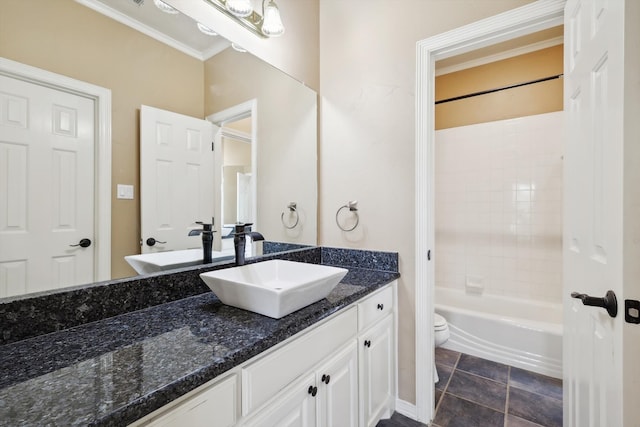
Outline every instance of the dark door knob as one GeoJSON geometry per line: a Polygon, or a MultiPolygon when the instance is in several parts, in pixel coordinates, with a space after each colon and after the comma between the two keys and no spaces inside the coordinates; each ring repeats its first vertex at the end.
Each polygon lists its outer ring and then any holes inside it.
{"type": "Polygon", "coordinates": [[[365,340],[364,342],[364,346],[369,348],[371,345],[371,341],[369,340],[365,340]]]}
{"type": "Polygon", "coordinates": [[[617,300],[615,294],[612,290],[606,291],[605,297],[602,298],[598,297],[593,297],[586,294],[582,294],[577,292],[572,292],[570,297],[582,300],[582,303],[587,306],[601,307],[606,309],[608,313],[612,318],[616,317],[618,311],[617,300]]]}
{"type": "Polygon", "coordinates": [[[168,242],[165,242],[161,241],[154,239],[156,238],[151,237],[146,240],[146,244],[149,246],[153,246],[157,243],[164,244],[168,242]]]}
{"type": "Polygon", "coordinates": [[[326,384],[329,384],[330,380],[330,375],[326,374],[323,374],[321,381],[326,384]]]}
{"type": "Polygon", "coordinates": [[[87,238],[84,238],[80,240],[78,244],[70,245],[68,246],[73,247],[78,247],[86,248],[90,246],[92,242],[91,241],[91,240],[87,238]]]}
{"type": "Polygon", "coordinates": [[[318,388],[314,386],[309,386],[308,390],[308,394],[309,394],[314,397],[316,396],[318,388]]]}

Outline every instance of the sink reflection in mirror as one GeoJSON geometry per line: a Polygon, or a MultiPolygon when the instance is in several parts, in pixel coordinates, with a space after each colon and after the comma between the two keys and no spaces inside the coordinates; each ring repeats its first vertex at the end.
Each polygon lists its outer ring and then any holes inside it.
{"type": "MultiPolygon", "coordinates": [[[[169,251],[126,256],[125,259],[139,275],[143,275],[203,264],[203,249],[186,249],[188,250],[169,251]]],[[[230,260],[234,259],[234,252],[226,252],[212,251],[212,263],[230,260]]]]}
{"type": "Polygon", "coordinates": [[[243,309],[278,319],[327,297],[348,271],[347,269],[323,265],[280,260],[270,260],[242,266],[213,271],[200,274],[201,278],[224,304],[243,309]]]}

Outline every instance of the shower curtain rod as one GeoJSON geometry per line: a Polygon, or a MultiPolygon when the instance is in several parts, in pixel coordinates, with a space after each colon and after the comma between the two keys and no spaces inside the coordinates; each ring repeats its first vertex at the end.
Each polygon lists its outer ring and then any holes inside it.
{"type": "Polygon", "coordinates": [[[538,83],[556,79],[563,77],[563,74],[560,74],[551,76],[530,81],[487,90],[476,92],[469,94],[450,98],[442,100],[436,101],[435,104],[439,104],[460,100],[473,97],[506,90],[519,87],[538,83]]]}

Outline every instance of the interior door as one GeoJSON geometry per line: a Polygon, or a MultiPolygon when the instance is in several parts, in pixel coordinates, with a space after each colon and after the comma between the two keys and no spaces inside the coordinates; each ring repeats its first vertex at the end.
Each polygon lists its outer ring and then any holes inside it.
{"type": "Polygon", "coordinates": [[[64,287],[94,281],[94,146],[95,139],[94,120],[94,100],[10,77],[0,76],[0,297],[64,287]]]}
{"type": "Polygon", "coordinates": [[[564,425],[577,427],[638,425],[637,389],[640,379],[637,357],[639,326],[624,324],[624,297],[637,299],[640,295],[638,287],[640,255],[637,247],[640,219],[638,212],[639,157],[638,102],[638,44],[639,1],[568,0],[565,10],[565,108],[568,132],[565,154],[564,286],[564,425]],[[598,304],[612,301],[589,299],[585,296],[603,297],[610,289],[617,297],[618,312],[614,317],[603,308],[584,304],[598,304]]]}
{"type": "Polygon", "coordinates": [[[211,222],[214,212],[214,165],[213,138],[219,128],[208,121],[147,106],[141,106],[141,137],[140,172],[142,253],[195,248],[201,247],[201,240],[199,236],[188,236],[190,229],[201,228],[195,221],[211,222]]]}

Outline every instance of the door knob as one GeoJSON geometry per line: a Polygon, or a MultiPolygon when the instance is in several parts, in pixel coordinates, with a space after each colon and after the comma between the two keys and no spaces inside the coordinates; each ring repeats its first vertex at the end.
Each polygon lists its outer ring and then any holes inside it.
{"type": "Polygon", "coordinates": [[[582,294],[577,292],[572,292],[570,297],[580,299],[584,305],[588,306],[601,307],[606,309],[609,315],[613,318],[615,318],[618,310],[617,301],[615,294],[612,290],[608,290],[603,298],[597,297],[593,297],[586,294],[582,294]]]}
{"type": "Polygon", "coordinates": [[[153,246],[157,243],[164,244],[168,243],[166,242],[161,241],[154,239],[156,238],[151,237],[146,240],[146,244],[149,246],[153,246]]]}
{"type": "Polygon", "coordinates": [[[78,247],[86,248],[90,246],[92,242],[91,241],[91,240],[87,238],[84,238],[80,240],[78,244],[70,245],[68,246],[73,247],[78,247]]]}

